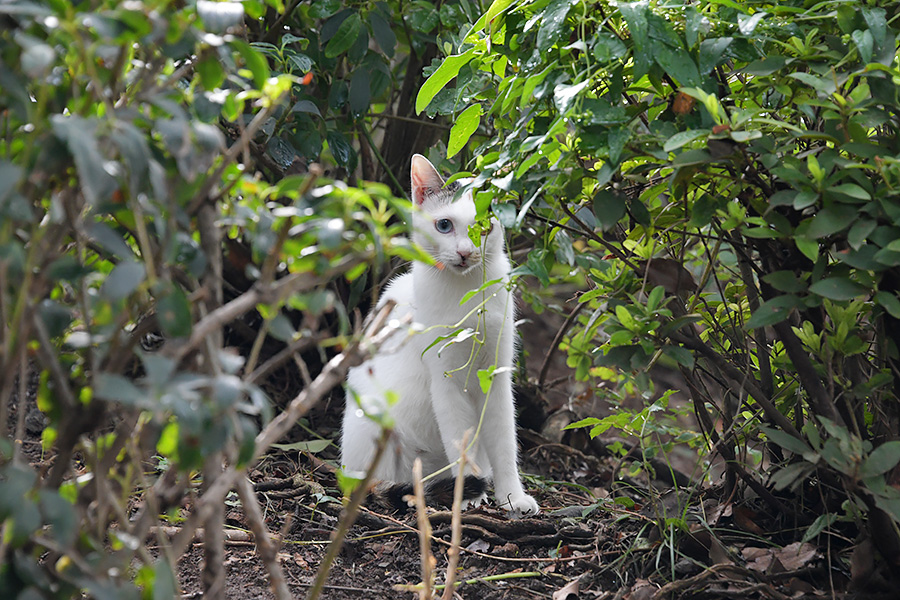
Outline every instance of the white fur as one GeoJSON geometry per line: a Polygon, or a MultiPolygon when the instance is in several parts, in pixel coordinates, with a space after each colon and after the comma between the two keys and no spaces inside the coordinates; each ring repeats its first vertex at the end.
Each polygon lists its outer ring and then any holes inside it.
{"type": "Polygon", "coordinates": [[[515,354],[514,305],[512,295],[506,288],[510,267],[499,222],[477,247],[468,237],[469,226],[475,222],[476,211],[470,191],[452,203],[453,194],[441,189],[443,182],[428,160],[416,154],[412,168],[414,209],[413,240],[431,254],[444,268],[415,262],[411,271],[392,280],[381,295],[379,306],[391,299],[397,303],[392,316],[401,319],[409,315],[419,331],[403,343],[391,343],[370,360],[349,372],[347,383],[348,390],[342,434],[342,466],[351,471],[365,471],[374,456],[379,426],[365,414],[387,411],[395,427],[387,449],[374,474],[379,481],[410,482],[414,459],[421,458],[425,475],[443,469],[460,457],[459,445],[466,431],[475,432],[484,409],[483,424],[467,456],[476,463],[479,476],[493,480],[498,503],[513,516],[538,513],[538,504],[523,489],[518,473],[511,371],[515,354]],[[468,327],[476,334],[463,342],[446,345],[445,340],[426,350],[436,338],[468,327]],[[476,372],[496,365],[497,371],[487,398],[481,390],[476,372]],[[502,280],[460,306],[463,295],[497,278],[502,280]],[[440,234],[434,226],[440,219],[451,219],[454,231],[440,234]],[[385,399],[389,390],[400,398],[390,407],[385,399]]]}

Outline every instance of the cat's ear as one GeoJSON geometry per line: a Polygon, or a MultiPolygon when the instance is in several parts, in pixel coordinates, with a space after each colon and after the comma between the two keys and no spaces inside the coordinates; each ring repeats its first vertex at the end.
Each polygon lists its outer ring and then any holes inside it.
{"type": "Polygon", "coordinates": [[[414,204],[421,205],[429,195],[437,193],[443,187],[444,182],[440,175],[430,161],[420,154],[414,154],[411,161],[411,196],[414,204]]]}

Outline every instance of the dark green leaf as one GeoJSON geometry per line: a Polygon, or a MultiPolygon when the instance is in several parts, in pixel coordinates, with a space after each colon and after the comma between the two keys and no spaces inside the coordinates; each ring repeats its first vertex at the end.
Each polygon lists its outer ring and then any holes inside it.
{"type": "Polygon", "coordinates": [[[118,187],[116,181],[105,168],[106,158],[100,153],[98,141],[95,135],[97,123],[75,115],[71,116],[55,115],[51,118],[53,130],[57,137],[65,142],[74,160],[84,194],[89,203],[96,205],[110,200],[113,193],[118,187]]]}
{"type": "Polygon", "coordinates": [[[896,319],[900,319],[900,301],[894,293],[883,291],[878,291],[875,295],[876,302],[881,306],[892,316],[896,319]]]}
{"type": "Polygon", "coordinates": [[[683,86],[699,86],[701,82],[700,72],[696,63],[689,53],[681,48],[674,48],[661,43],[656,48],[653,54],[655,61],[679,84],[683,86]]]}
{"type": "Polygon", "coordinates": [[[813,218],[808,230],[807,235],[813,238],[820,238],[828,236],[843,230],[851,225],[859,212],[852,206],[835,204],[820,211],[813,218]]]}
{"type": "Polygon", "coordinates": [[[592,205],[593,211],[598,223],[603,230],[610,230],[625,215],[627,198],[615,192],[602,188],[594,196],[592,205]]]}
{"type": "Polygon", "coordinates": [[[302,112],[312,114],[321,117],[319,109],[315,103],[309,100],[300,100],[290,109],[294,112],[302,112]]]}
{"type": "Polygon", "coordinates": [[[774,55],[770,55],[764,59],[756,60],[741,70],[749,75],[760,76],[767,76],[780,70],[793,60],[782,56],[774,55]]]}
{"type": "Polygon", "coordinates": [[[309,12],[310,16],[316,19],[325,19],[331,16],[341,9],[342,5],[341,0],[317,0],[310,4],[309,12]]]}
{"type": "Polygon", "coordinates": [[[786,270],[782,270],[773,272],[763,277],[763,280],[779,291],[790,293],[799,293],[806,290],[806,285],[798,279],[794,272],[786,270]]]}
{"type": "Polygon", "coordinates": [[[372,32],[379,47],[388,58],[392,58],[394,54],[397,41],[391,27],[377,11],[373,11],[369,16],[369,25],[371,26],[372,32]]]}
{"type": "Polygon", "coordinates": [[[694,358],[692,353],[688,350],[679,346],[665,346],[663,350],[664,354],[674,359],[679,364],[689,369],[694,368],[694,358]]]}
{"type": "Polygon", "coordinates": [[[816,282],[809,287],[810,292],[823,297],[838,301],[849,300],[862,296],[868,293],[868,289],[846,277],[829,277],[816,282]]]}
{"type": "Polygon", "coordinates": [[[900,441],[895,440],[886,442],[874,449],[871,454],[867,457],[860,470],[859,476],[863,479],[883,474],[894,468],[900,461],[900,441]]]}
{"type": "Polygon", "coordinates": [[[333,58],[348,50],[356,41],[360,33],[361,24],[361,20],[358,13],[353,13],[343,21],[335,34],[328,42],[325,48],[325,55],[329,58],[333,58]]]}
{"type": "Polygon", "coordinates": [[[125,405],[130,406],[142,407],[148,404],[151,400],[148,396],[147,391],[139,388],[134,385],[131,380],[121,375],[110,373],[100,373],[95,376],[94,392],[94,396],[101,399],[113,402],[119,402],[125,405]]]}
{"type": "Polygon", "coordinates": [[[369,71],[363,67],[359,67],[354,70],[350,80],[349,93],[349,105],[352,112],[356,115],[361,115],[365,113],[369,107],[371,96],[370,84],[371,78],[369,71]]]}
{"type": "Polygon", "coordinates": [[[415,31],[427,34],[436,28],[440,22],[440,14],[436,7],[430,2],[426,0],[416,0],[406,5],[405,11],[409,26],[415,31]]]}
{"type": "Polygon", "coordinates": [[[73,505],[61,497],[57,492],[44,489],[39,492],[39,504],[44,520],[52,526],[52,537],[64,547],[69,546],[76,538],[78,522],[73,505]]]}
{"type": "Polygon", "coordinates": [[[186,337],[190,334],[192,327],[191,307],[186,295],[180,288],[173,288],[169,293],[159,300],[157,307],[157,318],[161,328],[168,335],[174,337],[186,337]]]}
{"type": "Polygon", "coordinates": [[[544,53],[550,49],[559,39],[565,27],[566,18],[572,5],[574,4],[574,0],[552,0],[546,7],[540,20],[540,27],[537,37],[536,45],[538,53],[544,53]]]}
{"type": "Polygon", "coordinates": [[[332,154],[339,164],[349,168],[355,161],[355,153],[344,135],[340,132],[336,130],[330,130],[326,136],[332,154]]]}
{"type": "Polygon", "coordinates": [[[168,561],[163,557],[156,562],[153,569],[154,574],[153,581],[152,600],[169,600],[176,596],[177,585],[173,571],[168,561]]]}
{"type": "Polygon", "coordinates": [[[776,324],[786,319],[792,310],[803,305],[800,299],[793,295],[781,295],[765,302],[755,311],[748,320],[745,326],[748,330],[776,324]]]}
{"type": "Polygon", "coordinates": [[[811,453],[812,449],[804,441],[793,436],[781,430],[763,426],[760,428],[770,440],[785,449],[795,454],[802,456],[807,453],[811,453]]]}

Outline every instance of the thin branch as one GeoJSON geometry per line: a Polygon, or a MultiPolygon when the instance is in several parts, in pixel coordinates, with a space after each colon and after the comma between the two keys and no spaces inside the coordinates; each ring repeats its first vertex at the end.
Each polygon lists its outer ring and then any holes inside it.
{"type": "Polygon", "coordinates": [[[741,387],[745,388],[763,410],[769,421],[777,425],[787,433],[799,439],[803,439],[791,421],[774,406],[770,397],[765,394],[748,375],[727,362],[723,356],[698,339],[674,332],[668,336],[674,341],[701,354],[717,367],[726,377],[741,387]]]}
{"type": "Polygon", "coordinates": [[[255,541],[258,553],[269,574],[271,588],[277,600],[289,600],[293,598],[287,586],[284,575],[277,558],[277,547],[266,527],[264,518],[255,494],[249,481],[246,477],[242,476],[236,479],[235,486],[255,541]]]}
{"type": "Polygon", "coordinates": [[[541,367],[537,385],[539,389],[543,389],[545,380],[550,366],[550,360],[565,334],[571,326],[579,314],[588,304],[587,302],[579,302],[567,317],[565,321],[559,329],[556,334],[548,349],[541,367]]]}
{"type": "Polygon", "coordinates": [[[594,230],[588,226],[576,216],[568,206],[565,201],[561,201],[560,205],[569,217],[575,221],[582,229],[583,232],[605,248],[637,273],[642,272],[641,268],[627,257],[624,252],[600,236],[596,234],[594,230]]]}

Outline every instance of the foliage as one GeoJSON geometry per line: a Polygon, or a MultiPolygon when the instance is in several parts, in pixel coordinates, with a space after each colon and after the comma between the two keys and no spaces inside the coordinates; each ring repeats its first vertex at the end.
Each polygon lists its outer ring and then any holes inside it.
{"type": "Polygon", "coordinates": [[[410,16],[418,36],[398,41],[393,4],[375,3],[343,10],[338,2],[291,3],[289,12],[280,0],[214,3],[128,2],[0,2],[0,129],[0,397],[0,424],[16,411],[9,438],[0,439],[1,596],[162,598],[174,595],[173,555],[150,556],[143,543],[160,513],[181,521],[178,509],[204,471],[204,490],[213,485],[216,462],[243,469],[267,449],[274,411],[263,384],[292,355],[278,350],[319,348],[325,358],[357,340],[337,291],[347,289],[357,303],[366,289],[366,267],[421,257],[403,238],[406,204],[384,185],[366,182],[356,187],[322,178],[322,168],[305,166],[319,160],[333,177],[354,172],[360,161],[351,139],[366,140],[362,117],[391,105],[397,87],[391,57],[417,43],[430,31],[410,16]],[[47,420],[40,449],[21,447],[29,399],[36,390],[39,413],[47,420]],[[44,452],[54,460],[48,472],[37,474],[32,466],[44,452]],[[249,350],[238,356],[227,344],[249,350]]]}
{"type": "MultiPolygon", "coordinates": [[[[899,459],[893,440],[900,434],[898,357],[900,197],[898,190],[898,13],[895,5],[871,2],[591,2],[571,0],[495,1],[478,21],[457,36],[418,94],[416,107],[430,114],[465,114],[480,105],[481,126],[471,137],[476,184],[491,183],[479,206],[528,239],[531,248],[518,270],[545,285],[566,281],[585,283],[562,346],[577,377],[614,402],[654,396],[650,371],[656,364],[678,369],[709,446],[728,462],[728,488],[740,479],[778,511],[789,510],[797,524],[823,526],[817,511],[834,512],[857,524],[893,522],[892,527],[872,527],[873,540],[887,557],[896,546],[900,495],[890,483],[899,459]],[[736,460],[764,442],[773,468],[764,472],[736,460]]],[[[613,425],[643,422],[645,410],[582,422],[595,435],[613,425]]]]}
{"type": "MultiPolygon", "coordinates": [[[[197,3],[11,0],[0,5],[0,427],[15,410],[14,434],[0,440],[0,596],[168,597],[177,585],[170,565],[198,522],[178,509],[187,497],[200,514],[223,456],[232,475],[248,465],[274,440],[262,436],[276,420],[262,383],[293,350],[313,349],[324,361],[356,341],[349,312],[364,306],[389,260],[421,257],[400,236],[407,203],[398,199],[412,151],[428,153],[433,162],[475,173],[479,209],[498,218],[516,241],[517,277],[582,287],[560,341],[576,378],[621,409],[613,416],[582,421],[597,435],[611,426],[641,439],[646,460],[681,442],[698,443],[671,420],[677,395],[657,388],[650,372],[656,365],[679,371],[710,455],[727,461],[726,499],[748,488],[775,510],[787,512],[808,540],[830,529],[847,539],[870,536],[885,557],[898,547],[898,346],[900,335],[900,195],[898,7],[854,0],[665,3],[592,0],[397,1],[279,0],[197,3]],[[154,558],[142,545],[160,513],[185,522],[185,533],[154,558]],[[31,391],[46,422],[40,448],[21,447],[28,398],[31,391]],[[31,466],[45,454],[53,463],[41,472],[31,466]],[[161,334],[163,347],[152,351],[149,334],[161,334]],[[761,466],[741,461],[763,454],[761,466]]],[[[521,284],[522,297],[544,311],[541,293],[521,284]]]]}

